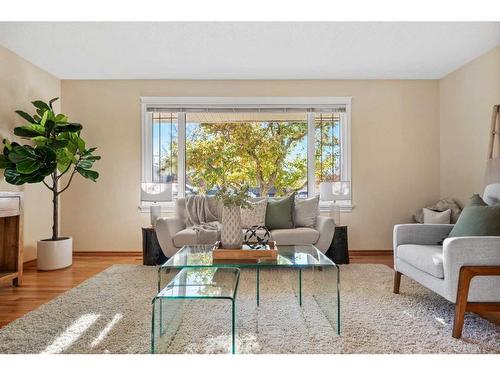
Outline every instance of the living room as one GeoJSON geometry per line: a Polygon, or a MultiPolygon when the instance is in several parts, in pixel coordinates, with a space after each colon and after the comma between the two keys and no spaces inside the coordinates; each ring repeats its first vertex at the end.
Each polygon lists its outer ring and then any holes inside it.
{"type": "Polygon", "coordinates": [[[41,354],[125,354],[134,359],[136,354],[237,354],[283,354],[299,362],[302,354],[326,354],[333,362],[342,354],[464,354],[453,359],[460,365],[471,358],[465,354],[490,354],[484,363],[498,362],[500,351],[500,212],[496,206],[500,197],[500,22],[490,18],[466,21],[439,16],[435,22],[389,22],[367,17],[366,22],[298,22],[278,18],[273,22],[214,22],[216,17],[196,19],[206,22],[152,22],[146,18],[119,20],[108,15],[93,23],[91,14],[82,19],[65,9],[61,14],[25,19],[13,17],[0,21],[0,137],[3,154],[0,159],[0,354],[41,354]]]}

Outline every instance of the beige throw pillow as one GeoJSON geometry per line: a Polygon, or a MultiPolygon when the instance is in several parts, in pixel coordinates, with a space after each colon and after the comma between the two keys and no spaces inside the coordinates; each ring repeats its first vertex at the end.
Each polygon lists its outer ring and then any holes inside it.
{"type": "Polygon", "coordinates": [[[451,216],[451,209],[448,209],[442,212],[436,211],[431,210],[426,208],[423,208],[424,220],[424,224],[450,224],[451,216]]]}
{"type": "Polygon", "coordinates": [[[266,213],[267,203],[267,199],[263,199],[258,201],[253,202],[249,202],[252,207],[246,208],[241,208],[241,216],[242,228],[249,228],[254,225],[263,226],[265,225],[266,213]]]}

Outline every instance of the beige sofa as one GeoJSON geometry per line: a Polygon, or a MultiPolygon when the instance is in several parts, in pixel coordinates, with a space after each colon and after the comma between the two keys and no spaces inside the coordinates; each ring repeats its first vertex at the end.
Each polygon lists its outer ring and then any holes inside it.
{"type": "MultiPolygon", "coordinates": [[[[169,257],[175,254],[182,246],[196,244],[197,238],[195,231],[191,228],[186,226],[185,199],[181,198],[176,201],[176,208],[174,216],[170,217],[159,218],[156,223],[156,232],[158,240],[164,254],[169,257]]],[[[297,227],[293,229],[279,229],[271,230],[271,239],[275,240],[278,245],[297,245],[310,244],[316,246],[320,251],[324,253],[328,250],[333,238],[335,227],[333,219],[329,217],[318,215],[315,228],[301,227],[297,227]]]]}

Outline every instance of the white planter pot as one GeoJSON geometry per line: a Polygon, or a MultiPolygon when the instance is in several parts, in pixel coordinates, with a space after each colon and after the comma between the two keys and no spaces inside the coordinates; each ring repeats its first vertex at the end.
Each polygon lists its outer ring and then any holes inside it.
{"type": "Polygon", "coordinates": [[[47,271],[59,269],[68,267],[72,265],[72,238],[65,238],[57,241],[47,240],[40,240],[37,244],[37,270],[47,271]]]}

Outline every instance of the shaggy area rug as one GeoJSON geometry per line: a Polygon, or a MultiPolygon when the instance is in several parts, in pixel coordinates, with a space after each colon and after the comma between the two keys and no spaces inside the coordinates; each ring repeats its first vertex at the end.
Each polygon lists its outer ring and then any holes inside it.
{"type": "MultiPolygon", "coordinates": [[[[238,353],[500,353],[500,328],[473,314],[467,314],[462,340],[451,338],[454,305],[403,276],[400,296],[391,292],[393,270],[381,265],[341,265],[341,297],[342,329],[341,336],[337,335],[312,297],[305,295],[303,307],[299,307],[296,296],[296,271],[272,270],[261,271],[261,305],[257,307],[255,301],[255,273],[251,269],[242,271],[237,303],[238,339],[238,353]]],[[[0,330],[0,353],[149,353],[151,343],[151,301],[156,292],[157,268],[131,265],[115,265],[12,323],[0,330]]],[[[220,353],[229,351],[230,339],[230,305],[205,300],[188,302],[174,338],[168,343],[168,353],[220,353]]],[[[309,283],[305,272],[304,284],[309,283]]]]}

